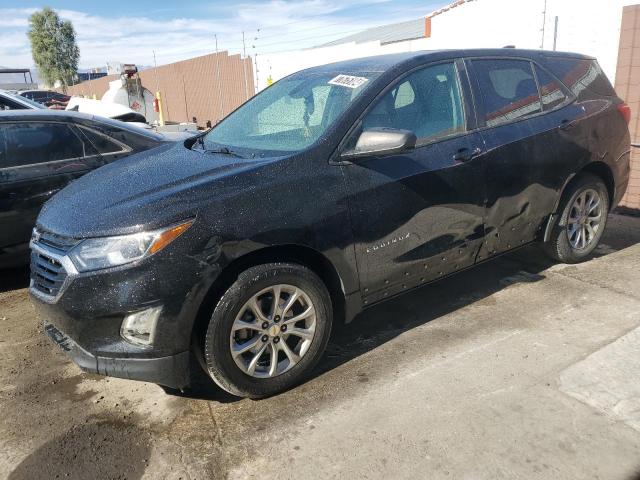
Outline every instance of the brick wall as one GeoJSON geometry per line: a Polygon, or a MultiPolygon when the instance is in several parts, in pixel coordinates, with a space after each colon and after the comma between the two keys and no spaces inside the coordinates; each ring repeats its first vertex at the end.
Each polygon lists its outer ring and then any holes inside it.
{"type": "MultiPolygon", "coordinates": [[[[619,96],[624,99],[631,108],[632,114],[630,125],[631,141],[636,144],[640,144],[640,5],[625,6],[623,11],[615,87],[619,96]]],[[[631,163],[631,177],[628,189],[622,201],[621,206],[634,209],[640,209],[640,148],[632,148],[631,163]]]]}
{"type": "MultiPolygon", "coordinates": [[[[143,86],[154,93],[158,84],[163,100],[163,114],[165,120],[174,122],[191,121],[195,117],[199,126],[204,127],[209,120],[213,125],[254,94],[254,79],[251,58],[242,59],[239,55],[229,55],[225,51],[217,53],[220,72],[220,81],[218,82],[216,54],[211,54],[157,67],[139,72],[143,86]],[[220,92],[222,92],[222,105],[220,99],[220,92]],[[247,83],[245,87],[245,70],[247,83]]],[[[85,82],[68,88],[68,94],[100,98],[108,89],[108,83],[118,78],[117,74],[85,82]]]]}

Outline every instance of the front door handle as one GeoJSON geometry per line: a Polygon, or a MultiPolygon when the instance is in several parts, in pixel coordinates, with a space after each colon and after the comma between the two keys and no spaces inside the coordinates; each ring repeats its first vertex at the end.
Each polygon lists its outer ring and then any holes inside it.
{"type": "Polygon", "coordinates": [[[475,158],[481,154],[482,150],[478,147],[472,149],[464,147],[458,150],[453,156],[453,160],[457,162],[467,162],[475,158]]]}

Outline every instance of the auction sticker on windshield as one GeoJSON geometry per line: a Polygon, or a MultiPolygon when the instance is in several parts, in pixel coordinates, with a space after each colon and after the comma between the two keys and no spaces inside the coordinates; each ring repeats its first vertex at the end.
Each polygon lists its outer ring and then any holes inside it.
{"type": "Polygon", "coordinates": [[[354,89],[364,84],[369,79],[362,77],[341,74],[328,81],[328,84],[342,86],[354,89]]]}

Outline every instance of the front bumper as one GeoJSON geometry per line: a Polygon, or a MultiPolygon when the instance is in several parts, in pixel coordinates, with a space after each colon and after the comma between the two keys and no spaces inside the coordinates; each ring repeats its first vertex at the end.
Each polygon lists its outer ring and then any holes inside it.
{"type": "Polygon", "coordinates": [[[176,248],[162,251],[138,263],[121,267],[84,273],[76,272],[65,253],[57,253],[48,246],[32,243],[32,270],[30,290],[34,304],[44,322],[47,335],[66,352],[69,357],[85,371],[111,376],[156,383],[174,388],[182,388],[188,385],[192,330],[203,301],[219,271],[216,265],[176,248]],[[153,307],[163,307],[157,319],[152,345],[142,346],[130,343],[120,335],[123,319],[128,315],[153,307]],[[47,283],[51,288],[50,293],[42,290],[43,275],[48,278],[47,283]],[[44,263],[44,267],[35,266],[36,262],[44,263]]]}
{"type": "Polygon", "coordinates": [[[165,357],[153,358],[115,358],[95,356],[83,349],[68,336],[53,325],[44,321],[44,330],[47,336],[65,352],[67,356],[85,372],[133,380],[138,380],[150,382],[176,389],[180,389],[189,385],[189,375],[190,353],[187,351],[165,357]]]}

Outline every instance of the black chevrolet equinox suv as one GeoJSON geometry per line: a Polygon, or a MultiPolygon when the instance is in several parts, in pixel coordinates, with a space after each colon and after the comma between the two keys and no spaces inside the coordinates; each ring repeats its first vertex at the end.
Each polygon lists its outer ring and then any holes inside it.
{"type": "Polygon", "coordinates": [[[334,321],[349,321],[365,308],[530,243],[539,241],[552,258],[571,264],[586,259],[601,239],[609,210],[619,202],[629,181],[629,107],[617,96],[595,59],[577,54],[506,49],[415,52],[358,59],[307,69],[282,79],[252,98],[207,133],[177,144],[166,144],[97,169],[68,186],[45,204],[33,233],[30,289],[44,321],[45,331],[84,371],[151,382],[178,389],[189,386],[190,369],[202,367],[218,385],[234,395],[258,398],[274,394],[303,381],[322,357],[334,321]]]}

